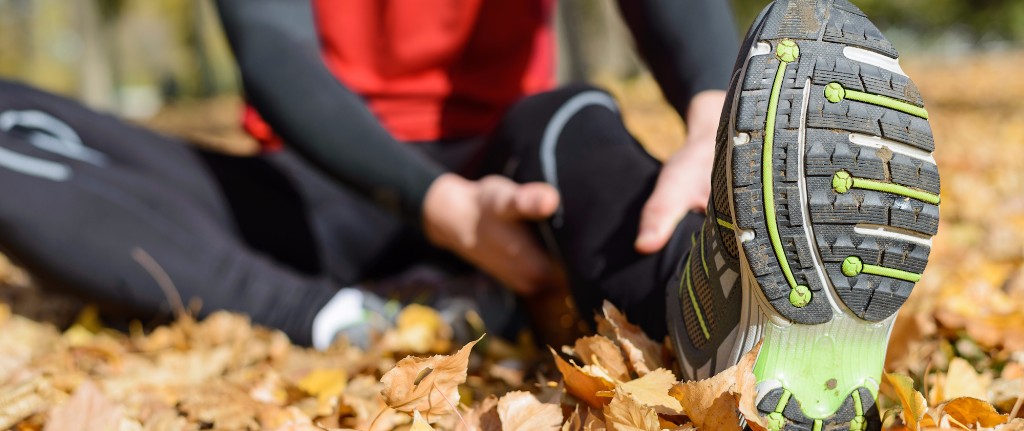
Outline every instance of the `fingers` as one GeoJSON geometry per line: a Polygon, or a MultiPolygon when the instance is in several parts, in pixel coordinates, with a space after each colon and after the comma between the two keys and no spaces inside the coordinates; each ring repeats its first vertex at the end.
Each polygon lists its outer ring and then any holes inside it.
{"type": "Polygon", "coordinates": [[[552,216],[557,209],[560,203],[560,197],[558,191],[553,187],[546,183],[535,182],[521,185],[517,189],[515,197],[515,207],[518,214],[521,218],[531,220],[541,220],[552,216]]]}
{"type": "Polygon", "coordinates": [[[489,176],[480,180],[482,206],[487,210],[502,219],[512,221],[535,220],[542,220],[552,216],[559,206],[560,198],[557,190],[548,184],[539,182],[523,184],[519,184],[507,178],[499,176],[489,176]]]}
{"type": "Polygon", "coordinates": [[[668,241],[676,225],[682,217],[685,211],[683,200],[679,198],[678,193],[672,194],[673,188],[665,187],[660,182],[642,210],[638,236],[634,245],[637,251],[644,254],[654,253],[662,249],[668,241]]]}

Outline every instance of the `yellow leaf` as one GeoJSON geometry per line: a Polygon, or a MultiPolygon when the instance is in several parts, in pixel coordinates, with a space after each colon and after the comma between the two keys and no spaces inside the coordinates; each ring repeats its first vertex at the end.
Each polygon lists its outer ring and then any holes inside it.
{"type": "Polygon", "coordinates": [[[555,431],[559,430],[563,420],[561,409],[558,405],[542,403],[528,392],[521,391],[507,393],[498,401],[497,410],[502,426],[502,431],[522,431],[545,430],[555,431]]]}
{"type": "Polygon", "coordinates": [[[677,381],[672,372],[663,368],[659,368],[638,379],[618,385],[616,391],[627,395],[640,405],[654,408],[659,414],[678,415],[683,414],[679,401],[669,395],[669,391],[677,381]]]}
{"type": "Polygon", "coordinates": [[[619,347],[611,340],[606,337],[599,335],[581,338],[576,341],[574,347],[576,354],[585,365],[597,365],[606,370],[608,375],[617,381],[621,382],[629,380],[629,370],[621,351],[619,347]]]}
{"type": "Polygon", "coordinates": [[[568,392],[579,400],[594,408],[601,408],[611,400],[598,396],[598,392],[609,390],[615,388],[613,383],[587,373],[583,370],[576,366],[568,363],[564,360],[552,349],[551,349],[556,365],[563,376],[566,389],[568,392]]]}
{"type": "Polygon", "coordinates": [[[660,422],[654,408],[642,406],[636,402],[630,397],[618,391],[608,406],[604,411],[604,414],[608,428],[612,431],[661,431],[660,422]]]}
{"type": "Polygon", "coordinates": [[[401,360],[380,379],[384,386],[381,393],[386,404],[393,409],[408,413],[419,411],[427,415],[443,415],[449,413],[460,400],[458,386],[466,381],[469,356],[472,348],[480,339],[464,345],[457,353],[449,356],[439,355],[428,358],[407,357],[401,360]]]}
{"type": "Polygon", "coordinates": [[[414,411],[414,414],[412,426],[409,429],[409,431],[434,431],[434,428],[430,426],[428,422],[424,420],[418,411],[414,411]]]}
{"type": "Polygon", "coordinates": [[[1006,423],[1008,419],[1007,415],[1000,414],[992,405],[984,401],[978,399],[966,397],[962,397],[950,401],[935,408],[932,414],[939,424],[942,424],[942,418],[947,415],[958,423],[968,426],[977,426],[989,428],[1006,423]]]}
{"type": "Polygon", "coordinates": [[[670,394],[680,402],[683,410],[698,429],[719,430],[739,430],[740,414],[744,415],[752,429],[764,429],[764,424],[753,403],[756,397],[755,379],[752,370],[759,350],[759,345],[745,355],[738,364],[706,380],[686,382],[682,382],[673,387],[670,394]]]}
{"type": "Polygon", "coordinates": [[[978,373],[971,364],[962,358],[954,357],[950,362],[946,375],[945,383],[943,387],[943,399],[940,401],[946,401],[958,398],[968,397],[980,399],[986,399],[993,379],[991,373],[978,373]]]}
{"type": "Polygon", "coordinates": [[[452,330],[450,326],[434,308],[416,304],[411,304],[402,309],[396,318],[396,328],[385,335],[384,342],[389,350],[419,353],[440,352],[447,351],[450,347],[450,340],[452,336],[452,330]]]}
{"type": "Polygon", "coordinates": [[[908,376],[896,373],[884,373],[883,383],[880,388],[893,398],[899,401],[903,411],[902,415],[904,422],[909,430],[917,430],[927,408],[927,404],[922,394],[914,389],[913,380],[908,376]]]}
{"type": "Polygon", "coordinates": [[[641,376],[655,369],[663,367],[662,360],[662,345],[653,341],[637,326],[630,323],[622,313],[613,305],[609,302],[605,301],[602,308],[605,317],[614,331],[617,340],[626,354],[629,364],[636,373],[641,376]]]}
{"type": "Polygon", "coordinates": [[[341,395],[345,390],[347,383],[347,374],[344,370],[338,369],[319,369],[311,372],[304,377],[297,383],[297,387],[308,394],[316,397],[322,401],[341,395]]]}

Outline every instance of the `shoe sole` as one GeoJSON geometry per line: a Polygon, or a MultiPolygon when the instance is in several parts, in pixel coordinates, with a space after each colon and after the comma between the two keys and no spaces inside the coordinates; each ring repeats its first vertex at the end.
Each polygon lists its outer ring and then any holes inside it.
{"type": "Polygon", "coordinates": [[[934,142],[920,93],[898,65],[896,51],[859,9],[845,0],[780,0],[769,6],[751,31],[743,51],[749,53],[733,81],[729,130],[719,138],[726,139],[733,220],[719,220],[736,231],[744,280],[751,284],[744,307],[759,307],[763,317],[756,323],[744,322],[763,342],[754,370],[758,383],[758,408],[771,430],[880,429],[876,402],[887,342],[895,316],[924,270],[938,224],[939,176],[933,156],[934,142]]]}

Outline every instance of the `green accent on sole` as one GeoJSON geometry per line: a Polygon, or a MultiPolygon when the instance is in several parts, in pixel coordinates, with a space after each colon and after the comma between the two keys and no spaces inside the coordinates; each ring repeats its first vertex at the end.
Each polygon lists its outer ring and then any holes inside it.
{"type": "Polygon", "coordinates": [[[797,60],[800,54],[799,46],[792,40],[786,39],[779,43],[776,49],[776,57],[782,62],[787,63],[791,63],[797,60]]]}
{"type": "Polygon", "coordinates": [[[701,227],[700,236],[700,241],[701,261],[705,275],[710,279],[710,274],[709,269],[706,262],[705,251],[705,228],[706,224],[702,223],[701,227]]]}
{"type": "Polygon", "coordinates": [[[844,171],[839,171],[833,176],[832,185],[835,191],[840,194],[848,192],[852,188],[875,191],[894,194],[918,200],[935,205],[940,204],[940,196],[935,194],[915,189],[902,185],[855,177],[844,171]]]}
{"type": "Polygon", "coordinates": [[[775,382],[787,391],[792,393],[792,400],[798,401],[801,410],[808,419],[826,420],[835,414],[852,393],[863,388],[868,390],[872,396],[877,397],[878,384],[882,371],[887,343],[889,326],[882,324],[872,324],[845,314],[837,314],[829,322],[818,325],[801,325],[797,324],[780,326],[770,323],[765,325],[764,340],[753,370],[757,382],[775,382]]]}
{"type": "Polygon", "coordinates": [[[802,294],[790,295],[790,301],[792,305],[799,308],[810,302],[810,291],[804,286],[798,285],[790,267],[788,260],[783,249],[776,219],[774,200],[774,180],[773,157],[775,130],[777,120],[778,106],[785,74],[789,63],[796,60],[799,55],[799,49],[795,42],[787,39],[780,42],[777,48],[777,57],[781,60],[775,76],[767,111],[762,157],[762,189],[766,223],[765,223],[773,250],[790,288],[795,292],[802,286],[806,292],[806,303],[802,294]]]}
{"type": "Polygon", "coordinates": [[[801,308],[807,305],[810,301],[812,297],[812,293],[805,285],[799,285],[792,289],[789,296],[789,300],[792,305],[798,308],[801,308]]]}
{"type": "Polygon", "coordinates": [[[897,269],[868,264],[864,264],[860,258],[856,256],[849,256],[844,261],[842,265],[842,273],[850,278],[862,274],[867,274],[893,278],[915,283],[921,280],[921,274],[914,273],[897,269]]]}
{"type": "Polygon", "coordinates": [[[866,431],[867,425],[866,419],[862,416],[857,416],[851,420],[850,425],[850,431],[866,431]]]}
{"type": "Polygon", "coordinates": [[[843,100],[846,96],[845,90],[841,84],[837,83],[829,83],[825,88],[825,95],[826,99],[832,103],[838,103],[843,100]]]}
{"type": "Polygon", "coordinates": [[[717,224],[721,226],[731,230],[735,230],[734,225],[728,221],[720,218],[716,218],[717,224]]]}
{"type": "MultiPolygon", "coordinates": [[[[692,306],[700,324],[702,332],[706,339],[710,339],[710,334],[705,321],[694,291],[692,286],[690,272],[692,255],[687,259],[684,279],[689,298],[690,298],[692,306]]],[[[682,290],[682,284],[679,289],[682,290]]]]}
{"type": "Polygon", "coordinates": [[[850,256],[845,259],[842,265],[842,269],[843,274],[849,277],[853,277],[859,275],[863,271],[864,265],[861,259],[855,256],[850,256]]]}
{"type": "Polygon", "coordinates": [[[850,423],[850,431],[865,431],[867,424],[864,415],[863,406],[859,390],[855,390],[852,394],[853,400],[854,400],[855,416],[850,423]]]}
{"type": "Polygon", "coordinates": [[[786,424],[786,420],[781,413],[775,412],[769,414],[767,418],[767,426],[768,430],[773,431],[781,431],[786,424]]]}
{"type": "Polygon", "coordinates": [[[783,395],[781,396],[779,401],[774,412],[778,413],[782,413],[787,405],[792,395],[792,393],[787,390],[783,390],[783,395]]]}
{"type": "Polygon", "coordinates": [[[885,96],[863,92],[855,90],[846,89],[838,82],[829,83],[825,88],[825,97],[832,103],[838,103],[845,99],[867,103],[895,110],[927,120],[930,117],[928,111],[924,108],[892,98],[885,96]]]}

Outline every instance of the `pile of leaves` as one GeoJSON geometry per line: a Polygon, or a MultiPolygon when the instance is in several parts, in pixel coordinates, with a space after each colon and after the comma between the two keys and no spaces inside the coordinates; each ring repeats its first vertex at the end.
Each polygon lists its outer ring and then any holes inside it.
{"type": "MultiPolygon", "coordinates": [[[[668,347],[652,340],[607,302],[598,321],[598,334],[578,339],[574,345],[550,350],[557,372],[536,371],[535,378],[525,379],[521,358],[506,355],[512,350],[498,342],[472,341],[450,355],[410,356],[394,361],[404,351],[449,350],[450,331],[436,311],[412,304],[401,312],[398,326],[388,332],[369,352],[341,343],[324,353],[296,347],[280,332],[252,326],[245,317],[217,312],[199,323],[186,315],[148,334],[115,332],[99,326],[94,314],[88,310],[64,333],[13,314],[0,306],[0,429],[37,430],[362,430],[672,430],[739,430],[742,416],[753,430],[765,429],[755,411],[754,349],[735,367],[705,381],[679,382],[673,371],[668,347]]],[[[1010,415],[1001,414],[983,398],[973,398],[981,383],[992,384],[992,378],[979,375],[964,360],[953,361],[928,398],[914,389],[913,379],[901,374],[886,374],[883,389],[897,404],[886,414],[893,430],[926,427],[1015,430],[1024,429],[1024,420],[1016,419],[1022,399],[1018,396],[1010,415]]]]}

